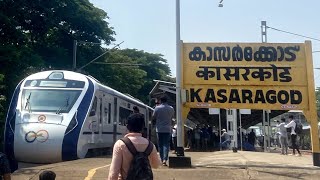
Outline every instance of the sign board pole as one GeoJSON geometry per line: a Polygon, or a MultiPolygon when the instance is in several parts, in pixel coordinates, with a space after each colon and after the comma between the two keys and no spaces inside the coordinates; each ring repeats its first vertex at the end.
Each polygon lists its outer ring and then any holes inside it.
{"type": "Polygon", "coordinates": [[[266,134],[265,121],[266,117],[265,119],[265,110],[263,110],[263,119],[262,123],[263,127],[263,136],[264,134],[263,138],[264,150],[264,152],[267,152],[267,139],[266,134]]]}
{"type": "Polygon", "coordinates": [[[183,147],[182,132],[183,125],[182,122],[181,94],[181,71],[181,52],[180,29],[180,0],[176,0],[176,109],[177,129],[177,147],[183,147]]]}
{"type": "Polygon", "coordinates": [[[309,105],[309,111],[307,111],[306,116],[307,114],[307,119],[309,122],[311,126],[310,132],[311,134],[312,151],[313,155],[313,165],[316,166],[320,166],[320,148],[319,144],[318,123],[317,117],[316,102],[315,91],[314,78],[313,67],[312,52],[311,41],[306,41],[305,44],[306,65],[307,69],[308,89],[309,105]]]}
{"type": "Polygon", "coordinates": [[[219,146],[220,148],[220,152],[222,150],[221,143],[222,143],[221,140],[221,108],[219,111],[219,128],[218,135],[219,133],[220,142],[219,146]]]}
{"type": "Polygon", "coordinates": [[[237,132],[238,128],[237,121],[237,109],[232,109],[233,113],[233,128],[232,126],[233,130],[233,135],[234,139],[232,140],[234,140],[233,145],[234,148],[238,148],[238,139],[237,132]]]}
{"type": "Polygon", "coordinates": [[[268,126],[267,125],[268,131],[268,142],[267,140],[268,146],[268,152],[271,152],[271,132],[270,123],[269,110],[267,110],[266,113],[267,120],[268,126]]]}
{"type": "Polygon", "coordinates": [[[242,127],[241,114],[241,110],[239,110],[239,116],[240,120],[239,118],[240,124],[240,132],[239,130],[240,134],[240,141],[241,147],[241,151],[243,151],[243,142],[242,137],[243,139],[242,134],[242,127]]]}

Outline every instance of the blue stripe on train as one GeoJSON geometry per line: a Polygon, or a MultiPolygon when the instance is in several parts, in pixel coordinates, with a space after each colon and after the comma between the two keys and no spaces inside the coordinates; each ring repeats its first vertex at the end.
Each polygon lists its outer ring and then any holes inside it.
{"type": "Polygon", "coordinates": [[[14,132],[12,132],[11,127],[14,131],[15,128],[16,110],[18,100],[18,96],[20,91],[20,86],[21,88],[22,80],[17,86],[12,97],[8,112],[5,125],[4,140],[4,151],[8,158],[10,163],[10,167],[12,172],[16,170],[17,170],[18,166],[16,160],[15,162],[14,147],[14,132]],[[10,129],[10,122],[13,121],[13,122],[10,129]]]}
{"type": "Polygon", "coordinates": [[[62,145],[62,160],[64,161],[69,160],[73,160],[78,158],[77,153],[77,147],[78,141],[80,134],[81,129],[84,122],[87,114],[89,110],[90,104],[91,103],[94,92],[94,86],[91,80],[89,78],[88,80],[89,84],[87,92],[86,92],[84,97],[81,102],[78,109],[77,116],[78,124],[76,128],[66,135],[64,137],[62,145]]]}

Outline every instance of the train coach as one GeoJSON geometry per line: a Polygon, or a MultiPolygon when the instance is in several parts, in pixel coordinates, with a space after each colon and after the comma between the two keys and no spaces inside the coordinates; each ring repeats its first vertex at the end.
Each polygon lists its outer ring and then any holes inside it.
{"type": "Polygon", "coordinates": [[[92,77],[69,71],[55,70],[51,71],[40,72],[29,76],[19,83],[14,92],[6,119],[4,140],[5,152],[9,157],[14,158],[18,161],[34,163],[51,163],[82,158],[86,157],[87,153],[91,150],[112,147],[115,141],[125,135],[126,129],[125,123],[126,119],[133,111],[133,106],[137,106],[145,118],[147,126],[151,117],[153,109],[140,101],[128,95],[123,94],[115,90],[100,83],[92,77]]]}

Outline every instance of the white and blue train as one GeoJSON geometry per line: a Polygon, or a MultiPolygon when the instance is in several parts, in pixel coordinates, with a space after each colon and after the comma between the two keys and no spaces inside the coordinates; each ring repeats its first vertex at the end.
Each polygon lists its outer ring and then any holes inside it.
{"type": "Polygon", "coordinates": [[[136,99],[103,85],[92,77],[69,71],[55,70],[51,71],[40,72],[29,76],[19,83],[14,92],[10,105],[6,120],[5,129],[5,151],[7,155],[19,161],[35,163],[51,163],[82,158],[84,158],[89,150],[111,147],[117,139],[123,137],[126,132],[125,120],[133,112],[133,106],[137,106],[145,118],[147,126],[151,117],[153,109],[136,99]]]}

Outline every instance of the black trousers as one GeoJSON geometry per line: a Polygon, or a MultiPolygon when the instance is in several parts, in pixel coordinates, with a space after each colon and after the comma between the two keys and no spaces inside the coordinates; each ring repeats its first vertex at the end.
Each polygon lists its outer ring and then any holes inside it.
{"type": "Polygon", "coordinates": [[[291,138],[292,144],[293,154],[295,154],[295,149],[297,149],[297,151],[300,155],[301,154],[299,150],[299,146],[296,144],[296,140],[297,136],[296,134],[291,134],[291,138]]]}
{"type": "Polygon", "coordinates": [[[172,137],[173,149],[174,150],[176,151],[177,147],[177,137],[172,137]]]}

